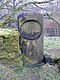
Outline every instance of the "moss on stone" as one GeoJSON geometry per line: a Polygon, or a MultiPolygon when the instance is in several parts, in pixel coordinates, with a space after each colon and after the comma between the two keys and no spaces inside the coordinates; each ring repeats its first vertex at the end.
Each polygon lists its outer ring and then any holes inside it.
{"type": "Polygon", "coordinates": [[[26,63],[33,64],[34,62],[34,58],[33,57],[31,58],[28,57],[23,54],[20,49],[21,47],[19,44],[19,37],[18,30],[12,29],[6,29],[0,28],[0,59],[7,59],[11,59],[11,61],[7,60],[9,61],[6,60],[6,62],[3,61],[3,63],[8,63],[7,64],[9,63],[9,65],[13,64],[11,63],[16,64],[14,63],[18,64],[22,63],[22,64],[26,62],[26,63]],[[13,62],[12,61],[13,58],[13,62]]]}
{"type": "Polygon", "coordinates": [[[19,48],[19,35],[17,30],[13,29],[6,29],[0,28],[0,59],[6,58],[7,59],[13,59],[17,60],[14,62],[21,62],[22,58],[21,60],[21,52],[19,48]],[[15,58],[16,58],[17,59],[15,59],[15,58]]]}

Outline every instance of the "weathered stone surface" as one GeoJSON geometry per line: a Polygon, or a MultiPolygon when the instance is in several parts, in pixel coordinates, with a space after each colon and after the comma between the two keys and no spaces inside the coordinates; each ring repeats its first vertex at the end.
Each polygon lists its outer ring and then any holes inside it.
{"type": "Polygon", "coordinates": [[[42,42],[40,38],[37,40],[33,40],[29,41],[31,40],[26,40],[22,38],[21,42],[22,46],[21,44],[22,48],[22,50],[24,58],[23,57],[24,61],[23,60],[24,64],[28,64],[26,65],[31,64],[38,64],[42,62],[43,60],[43,44],[42,46],[43,42],[43,40],[42,42]],[[41,41],[41,42],[40,43],[40,41],[41,41]]]}
{"type": "Polygon", "coordinates": [[[17,30],[13,29],[14,30],[8,29],[4,29],[0,28],[0,58],[1,61],[0,62],[1,64],[2,62],[3,61],[3,63],[3,64],[8,63],[9,64],[7,61],[10,61],[10,64],[12,64],[11,62],[13,61],[13,63],[19,62],[23,61],[20,59],[22,59],[21,54],[21,52],[19,48],[19,35],[17,30]],[[8,59],[9,60],[6,60],[4,59],[8,59]],[[1,60],[2,58],[4,60],[2,60],[1,60]],[[14,60],[12,60],[12,59],[13,59],[14,60]],[[4,63],[4,61],[5,61],[5,62],[4,63]]]}
{"type": "MultiPolygon", "coordinates": [[[[3,59],[3,64],[6,63],[7,63],[11,64],[8,62],[7,61],[8,60],[9,61],[11,62],[12,59],[13,63],[13,64],[17,62],[24,64],[22,63],[26,64],[24,63],[28,64],[29,63],[30,64],[41,63],[43,59],[43,44],[42,46],[43,42],[41,37],[43,36],[41,36],[38,40],[31,41],[27,41],[25,46],[24,43],[22,41],[23,44],[20,46],[19,43],[19,35],[17,30],[5,29],[1,29],[0,27],[0,59],[3,59]],[[22,47],[22,48],[24,51],[22,53],[21,51],[19,47],[19,46],[22,47]],[[5,59],[7,58],[7,60],[6,60],[5,59]],[[24,46],[25,48],[24,50],[24,48],[24,46]],[[25,50],[26,49],[26,53],[25,50]]],[[[0,60],[0,64],[2,61],[2,60],[0,60]]],[[[20,43],[22,40],[21,38],[21,40],[20,43]]]]}
{"type": "Polygon", "coordinates": [[[4,58],[2,57],[6,58],[10,58],[8,57],[14,58],[15,57],[18,52],[19,54],[19,38],[18,31],[7,29],[0,29],[0,58],[4,58]]]}

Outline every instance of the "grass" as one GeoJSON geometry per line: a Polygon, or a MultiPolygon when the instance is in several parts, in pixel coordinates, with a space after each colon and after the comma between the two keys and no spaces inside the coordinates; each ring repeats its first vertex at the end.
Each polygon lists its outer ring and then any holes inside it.
{"type": "MultiPolygon", "coordinates": [[[[56,71],[57,69],[55,66],[47,64],[45,65],[39,66],[41,65],[33,66],[29,65],[31,66],[19,66],[19,64],[15,65],[14,65],[10,68],[0,66],[0,80],[4,80],[2,79],[7,80],[8,80],[8,77],[9,76],[11,76],[9,78],[12,78],[10,79],[9,80],[60,80],[60,72],[56,71]],[[12,69],[11,70],[11,68],[12,68],[12,69]],[[6,74],[6,75],[5,76],[5,74],[6,74]],[[7,74],[8,74],[8,75],[7,75],[7,74]]],[[[60,48],[60,37],[51,37],[53,38],[49,37],[44,37],[44,49],[55,48],[60,48]]]]}
{"type": "Polygon", "coordinates": [[[44,49],[47,49],[52,48],[50,49],[55,48],[60,48],[60,37],[44,37],[44,49]]]}
{"type": "Polygon", "coordinates": [[[1,75],[0,78],[2,80],[3,78],[5,79],[8,80],[8,76],[11,76],[9,78],[11,77],[11,79],[9,79],[9,80],[60,80],[60,73],[59,72],[55,71],[55,67],[54,66],[51,66],[47,64],[47,65],[38,66],[36,67],[36,66],[22,66],[20,67],[20,66],[16,66],[13,68],[13,70],[8,68],[0,68],[0,70],[2,70],[0,71],[0,74],[1,75]],[[3,71],[1,72],[1,71],[3,71]],[[8,70],[9,70],[9,71],[8,70]],[[14,71],[13,71],[14,70],[14,71]],[[8,74],[9,73],[9,74],[8,74]],[[6,74],[6,75],[5,74],[6,74]],[[7,74],[8,74],[8,75],[7,74]],[[7,76],[6,75],[7,75],[7,76]],[[13,76],[12,76],[13,75],[13,76]],[[5,77],[4,76],[5,76],[5,77]]]}

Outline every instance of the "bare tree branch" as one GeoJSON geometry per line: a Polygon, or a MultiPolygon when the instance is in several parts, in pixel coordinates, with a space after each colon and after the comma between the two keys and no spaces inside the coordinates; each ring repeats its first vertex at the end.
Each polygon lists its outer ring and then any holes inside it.
{"type": "Polygon", "coordinates": [[[59,24],[58,20],[57,22],[53,17],[50,16],[52,15],[47,14],[49,13],[46,13],[48,17],[59,24]]]}
{"type": "Polygon", "coordinates": [[[1,0],[0,0],[1,3],[3,1],[1,0]]]}
{"type": "Polygon", "coordinates": [[[46,10],[47,12],[47,9],[37,6],[39,5],[33,4],[40,9],[46,10]]]}
{"type": "Polygon", "coordinates": [[[0,9],[7,5],[7,4],[11,2],[11,0],[9,0],[4,3],[5,4],[0,5],[0,9]]]}
{"type": "Polygon", "coordinates": [[[22,5],[15,10],[17,11],[24,9],[23,8],[31,4],[39,4],[48,3],[52,1],[55,1],[53,0],[48,0],[50,1],[38,2],[37,1],[31,2],[23,3],[23,5],[22,5]]]}
{"type": "Polygon", "coordinates": [[[1,8],[1,10],[4,9],[9,10],[13,10],[9,8],[1,8]]]}
{"type": "Polygon", "coordinates": [[[0,20],[6,16],[10,14],[6,14],[0,18],[0,20]]]}
{"type": "Polygon", "coordinates": [[[16,5],[17,6],[23,1],[19,1],[16,5]]]}

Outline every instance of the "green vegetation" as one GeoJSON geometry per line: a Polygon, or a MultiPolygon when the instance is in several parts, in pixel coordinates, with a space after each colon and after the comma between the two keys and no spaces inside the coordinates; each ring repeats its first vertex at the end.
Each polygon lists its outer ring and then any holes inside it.
{"type": "Polygon", "coordinates": [[[18,77],[18,75],[12,70],[14,69],[7,68],[2,65],[0,65],[0,80],[19,80],[18,77]]]}
{"type": "MultiPolygon", "coordinates": [[[[60,72],[58,72],[57,68],[54,66],[46,64],[45,66],[45,64],[41,66],[39,65],[34,66],[34,65],[27,66],[25,65],[22,66],[23,62],[22,60],[24,57],[24,61],[26,58],[26,60],[31,62],[31,60],[30,60],[23,55],[22,55],[20,50],[19,47],[19,38],[18,31],[14,29],[13,30],[9,29],[6,29],[0,28],[0,64],[3,64],[1,65],[0,66],[0,80],[6,79],[6,80],[10,79],[8,80],[30,80],[28,79],[33,80],[31,79],[36,80],[60,80],[60,72]]],[[[44,47],[45,49],[54,48],[60,48],[60,38],[58,37],[59,38],[55,37],[50,38],[52,37],[44,37],[44,47]]]]}
{"type": "Polygon", "coordinates": [[[44,37],[44,49],[47,49],[52,48],[50,49],[55,48],[60,48],[60,37],[44,37]]]}
{"type": "Polygon", "coordinates": [[[17,29],[8,29],[0,28],[0,38],[2,36],[6,37],[13,36],[18,36],[19,35],[17,29]]]}
{"type": "Polygon", "coordinates": [[[60,80],[60,73],[57,71],[56,70],[54,66],[51,66],[47,64],[48,65],[37,66],[39,67],[33,66],[21,66],[23,67],[17,66],[13,67],[13,69],[8,68],[4,67],[1,67],[0,65],[0,78],[1,80],[3,79],[6,80],[4,79],[8,80],[8,77],[9,75],[9,79],[12,80],[30,80],[28,79],[33,80],[60,80]]]}
{"type": "Polygon", "coordinates": [[[49,65],[44,65],[36,67],[34,66],[28,66],[18,67],[20,66],[16,67],[15,68],[15,72],[17,72],[21,78],[21,80],[26,80],[24,79],[29,80],[29,78],[35,80],[59,80],[60,78],[60,72],[59,74],[56,70],[55,72],[55,68],[52,66],[49,67],[49,65]],[[32,75],[33,75],[33,76],[32,77],[32,75]],[[23,77],[22,78],[22,76],[23,76],[23,77]]]}
{"type": "Polygon", "coordinates": [[[22,59],[21,52],[19,48],[19,35],[17,30],[13,29],[6,29],[0,28],[0,59],[3,59],[1,60],[3,61],[0,60],[0,63],[10,65],[8,66],[13,65],[18,63],[20,66],[20,62],[22,66],[22,59]]]}
{"type": "Polygon", "coordinates": [[[9,20],[10,21],[16,22],[16,19],[13,19],[10,15],[9,17],[5,19],[1,24],[0,22],[0,28],[3,28],[8,22],[9,24],[9,20]]]}
{"type": "Polygon", "coordinates": [[[16,55],[17,54],[19,53],[19,39],[18,32],[13,30],[5,29],[0,29],[0,58],[14,58],[16,55]]]}

